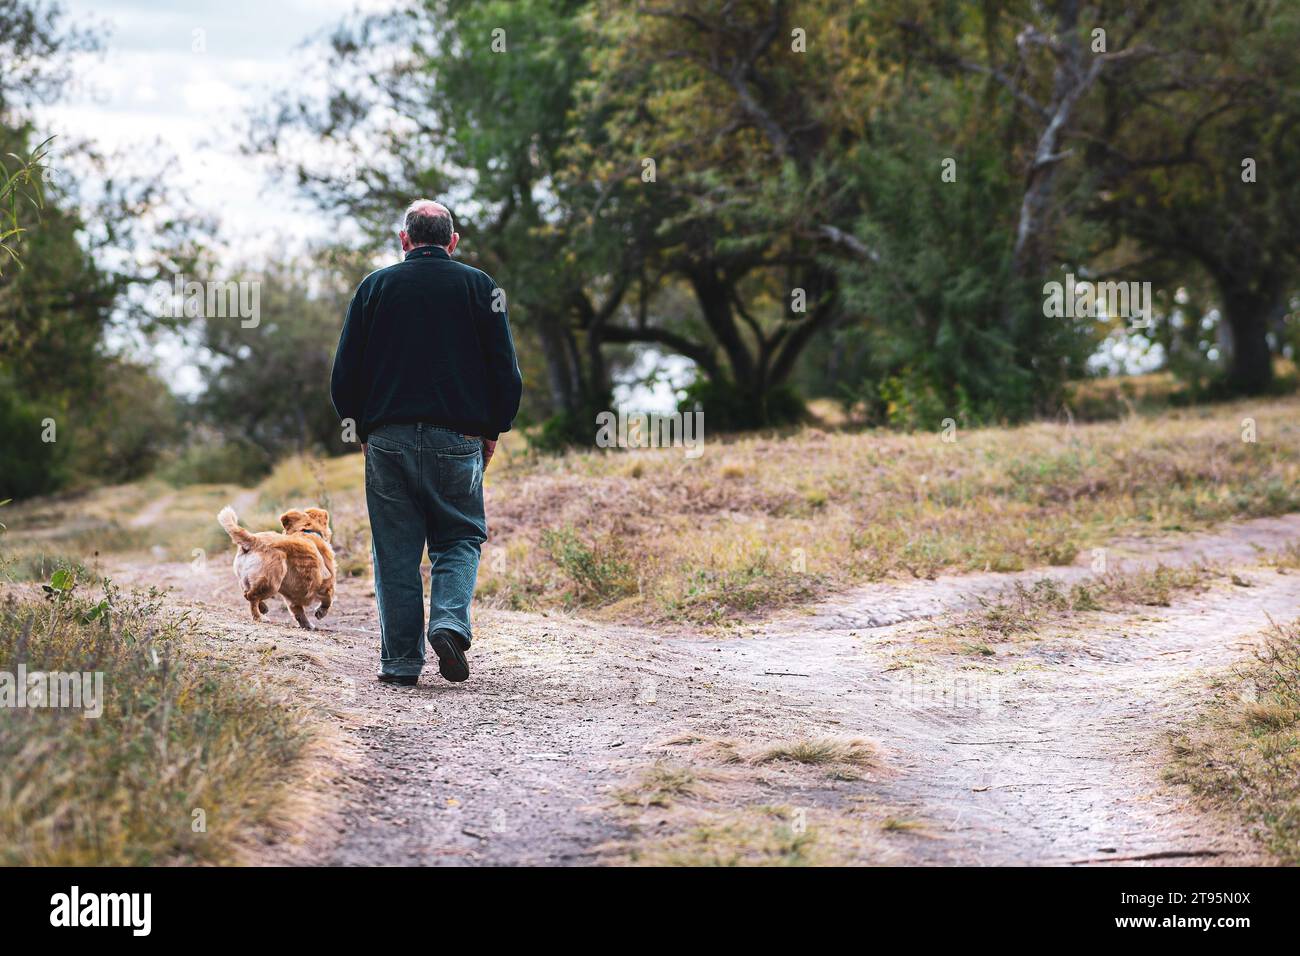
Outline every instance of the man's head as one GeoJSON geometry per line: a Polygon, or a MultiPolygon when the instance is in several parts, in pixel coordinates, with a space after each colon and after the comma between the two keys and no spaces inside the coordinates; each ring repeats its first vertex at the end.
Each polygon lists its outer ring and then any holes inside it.
{"type": "Polygon", "coordinates": [[[416,247],[431,245],[442,247],[449,253],[453,252],[460,237],[455,231],[451,214],[445,206],[430,200],[421,199],[414,202],[407,208],[402,229],[399,233],[403,251],[408,252],[416,247]]]}

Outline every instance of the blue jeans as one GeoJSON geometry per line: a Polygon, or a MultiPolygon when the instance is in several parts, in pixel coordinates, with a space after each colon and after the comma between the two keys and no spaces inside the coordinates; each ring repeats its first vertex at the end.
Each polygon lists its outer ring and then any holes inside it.
{"type": "Polygon", "coordinates": [[[375,588],[381,627],[381,670],[388,675],[418,675],[423,667],[425,636],[444,629],[456,632],[467,650],[471,639],[470,606],[475,586],[481,546],[487,535],[483,497],[483,467],[481,443],[450,430],[425,424],[380,426],[369,433],[365,465],[366,496],[371,530],[375,588]],[[432,565],[429,622],[425,630],[420,562],[426,544],[432,565]]]}

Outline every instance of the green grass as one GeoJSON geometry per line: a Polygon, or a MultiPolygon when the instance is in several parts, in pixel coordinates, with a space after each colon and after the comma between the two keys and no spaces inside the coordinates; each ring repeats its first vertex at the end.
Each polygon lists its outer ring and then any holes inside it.
{"type": "Polygon", "coordinates": [[[164,610],[158,593],[124,594],[106,582],[98,591],[71,582],[76,571],[60,571],[45,599],[9,592],[0,604],[0,667],[15,675],[20,661],[29,672],[102,673],[103,711],[96,719],[70,708],[0,707],[0,863],[7,865],[149,865],[167,863],[229,863],[240,859],[240,847],[283,825],[294,769],[312,736],[305,712],[239,667],[204,654],[189,616],[164,610]]]}
{"type": "Polygon", "coordinates": [[[636,584],[632,568],[614,541],[607,535],[593,540],[582,540],[570,527],[557,530],[542,530],[541,544],[557,567],[562,571],[570,584],[566,603],[577,605],[598,605],[612,602],[635,592],[636,584]]]}
{"type": "Polygon", "coordinates": [[[1213,696],[1196,717],[1171,737],[1172,762],[1168,778],[1189,788],[1250,828],[1281,864],[1300,865],[1300,619],[1273,627],[1268,643],[1255,661],[1213,687],[1213,696]]]}

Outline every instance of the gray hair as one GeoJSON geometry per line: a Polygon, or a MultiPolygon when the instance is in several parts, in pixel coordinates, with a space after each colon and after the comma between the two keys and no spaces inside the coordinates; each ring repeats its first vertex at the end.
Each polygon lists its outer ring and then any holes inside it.
{"type": "Polygon", "coordinates": [[[450,211],[441,205],[425,199],[415,200],[407,209],[404,218],[404,229],[413,245],[432,245],[445,247],[450,243],[455,228],[450,211]]]}

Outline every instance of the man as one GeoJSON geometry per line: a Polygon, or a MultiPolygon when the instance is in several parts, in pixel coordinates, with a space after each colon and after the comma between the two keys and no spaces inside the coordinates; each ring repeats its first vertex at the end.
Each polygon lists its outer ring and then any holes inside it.
{"type": "Polygon", "coordinates": [[[470,608],[482,543],[487,534],[481,481],[500,433],[508,430],[518,409],[522,385],[502,292],[487,274],[450,258],[459,241],[449,210],[437,203],[420,199],[409,206],[399,235],[405,260],[366,276],[352,300],[336,352],[331,383],[332,401],[341,419],[355,422],[365,461],[365,480],[381,638],[381,682],[414,686],[424,664],[425,633],[439,661],[439,672],[450,681],[465,681],[470,673],[465,655],[471,644],[470,608]],[[425,630],[420,563],[425,545],[432,563],[429,620],[425,630]]]}

